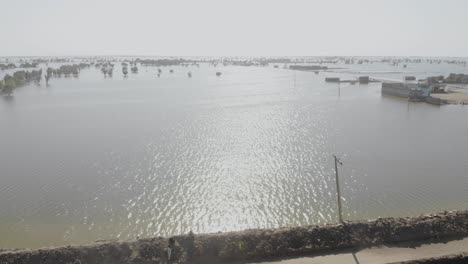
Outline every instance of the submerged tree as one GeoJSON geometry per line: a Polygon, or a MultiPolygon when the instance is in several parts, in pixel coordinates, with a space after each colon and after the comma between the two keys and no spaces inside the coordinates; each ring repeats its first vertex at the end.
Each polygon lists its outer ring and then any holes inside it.
{"type": "Polygon", "coordinates": [[[11,76],[7,74],[4,78],[2,82],[3,82],[2,93],[7,96],[11,96],[13,92],[13,91],[17,86],[18,85],[14,78],[14,77],[11,76]]]}
{"type": "Polygon", "coordinates": [[[52,76],[54,70],[50,67],[48,67],[46,71],[45,77],[46,85],[50,84],[49,83],[49,80],[52,76]]]}
{"type": "Polygon", "coordinates": [[[105,77],[107,77],[108,71],[109,70],[105,67],[104,67],[102,68],[101,69],[102,74],[103,73],[105,77]]]}

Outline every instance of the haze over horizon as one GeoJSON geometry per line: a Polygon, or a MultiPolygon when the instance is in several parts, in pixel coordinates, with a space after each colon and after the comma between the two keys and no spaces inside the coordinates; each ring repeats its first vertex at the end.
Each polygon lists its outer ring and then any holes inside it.
{"type": "Polygon", "coordinates": [[[0,18],[0,30],[4,36],[0,48],[0,56],[55,56],[116,55],[203,56],[324,56],[328,55],[371,56],[436,56],[459,57],[468,56],[468,37],[461,28],[468,23],[468,17],[464,14],[468,7],[468,2],[461,0],[417,0],[411,1],[391,0],[273,1],[260,0],[220,1],[209,0],[191,1],[156,1],[140,0],[136,1],[112,0],[97,1],[85,0],[76,2],[55,0],[38,1],[28,0],[8,1],[0,0],[5,11],[0,18]]]}

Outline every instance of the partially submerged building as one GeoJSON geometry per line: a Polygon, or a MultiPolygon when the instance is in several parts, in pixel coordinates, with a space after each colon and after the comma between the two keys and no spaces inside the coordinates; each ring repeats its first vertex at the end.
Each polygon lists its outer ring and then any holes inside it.
{"type": "Polygon", "coordinates": [[[445,78],[444,82],[450,84],[468,84],[468,75],[462,74],[456,74],[452,73],[446,78],[445,78]]]}
{"type": "Polygon", "coordinates": [[[358,79],[359,83],[362,84],[368,84],[370,80],[369,77],[370,76],[360,76],[358,79]]]}
{"type": "Polygon", "coordinates": [[[416,100],[423,100],[430,95],[431,88],[428,85],[427,87],[416,83],[382,83],[382,94],[387,95],[416,100]]]}
{"type": "Polygon", "coordinates": [[[325,80],[327,82],[333,82],[338,83],[340,82],[340,78],[338,77],[326,77],[325,80]]]}
{"type": "Polygon", "coordinates": [[[418,83],[410,82],[392,82],[382,83],[382,94],[385,95],[395,96],[416,101],[424,101],[428,103],[439,105],[446,104],[468,104],[468,75],[460,74],[451,74],[446,78],[443,76],[434,76],[418,81],[418,83]]]}

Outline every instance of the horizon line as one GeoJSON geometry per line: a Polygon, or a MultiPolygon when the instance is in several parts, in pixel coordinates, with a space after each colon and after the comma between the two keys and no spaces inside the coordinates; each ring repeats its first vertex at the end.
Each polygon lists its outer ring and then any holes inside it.
{"type": "Polygon", "coordinates": [[[71,55],[0,55],[0,58],[23,57],[139,57],[137,56],[146,57],[229,57],[250,57],[257,58],[274,57],[289,58],[314,57],[318,58],[329,57],[386,57],[401,57],[424,58],[468,58],[466,55],[454,56],[428,55],[162,55],[140,54],[114,54],[108,55],[104,54],[98,55],[94,54],[94,55],[89,54],[77,55],[69,54],[71,55]]]}

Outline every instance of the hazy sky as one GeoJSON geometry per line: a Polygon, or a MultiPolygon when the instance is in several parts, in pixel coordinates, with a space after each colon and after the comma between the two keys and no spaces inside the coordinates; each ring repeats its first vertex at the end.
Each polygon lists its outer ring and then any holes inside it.
{"type": "Polygon", "coordinates": [[[262,56],[267,55],[392,55],[468,56],[468,36],[466,28],[468,24],[468,1],[462,0],[288,0],[281,1],[269,0],[175,0],[171,1],[149,0],[0,0],[1,13],[0,18],[0,56],[33,55],[228,55],[262,56]]]}

